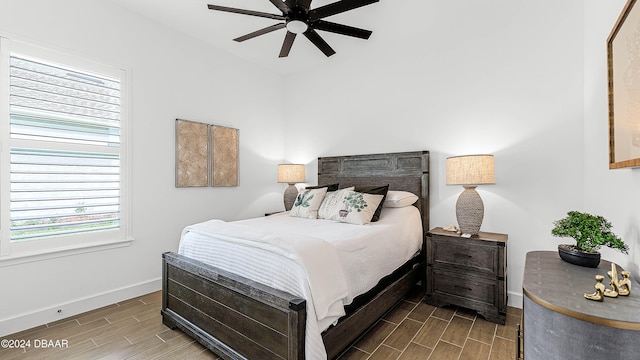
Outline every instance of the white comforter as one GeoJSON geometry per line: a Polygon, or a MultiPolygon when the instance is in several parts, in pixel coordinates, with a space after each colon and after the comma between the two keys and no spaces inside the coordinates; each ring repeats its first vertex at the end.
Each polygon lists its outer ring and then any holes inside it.
{"type": "Polygon", "coordinates": [[[306,346],[306,359],[327,359],[321,332],[337,321],[344,313],[344,306],[352,302],[353,298],[369,290],[382,278],[410,259],[420,249],[422,233],[421,219],[416,207],[410,206],[403,208],[384,208],[379,222],[363,225],[355,225],[326,220],[314,220],[291,217],[286,213],[265,217],[227,223],[215,220],[189,226],[183,232],[178,253],[301,297],[307,300],[306,346]]]}

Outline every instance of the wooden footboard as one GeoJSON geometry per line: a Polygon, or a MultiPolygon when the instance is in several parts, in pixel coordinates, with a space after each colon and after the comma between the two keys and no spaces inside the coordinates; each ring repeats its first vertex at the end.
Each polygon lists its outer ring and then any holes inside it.
{"type": "Polygon", "coordinates": [[[306,315],[306,301],[285,292],[276,290],[239,276],[221,270],[198,261],[173,253],[164,253],[163,258],[163,269],[162,314],[164,324],[171,328],[177,327],[225,359],[305,359],[304,346],[306,315]]]}
{"type": "MultiPolygon", "coordinates": [[[[163,323],[171,328],[179,328],[224,359],[305,359],[306,301],[297,297],[178,254],[168,252],[163,254],[163,274],[162,309],[163,323]]],[[[329,360],[335,358],[417,285],[424,271],[424,262],[418,260],[402,275],[322,334],[323,339],[329,360]]],[[[425,259],[423,253],[416,259],[425,259]]]]}

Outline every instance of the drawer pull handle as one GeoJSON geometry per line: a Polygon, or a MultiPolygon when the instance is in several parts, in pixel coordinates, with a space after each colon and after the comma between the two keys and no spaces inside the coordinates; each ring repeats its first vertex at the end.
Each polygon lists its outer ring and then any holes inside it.
{"type": "Polygon", "coordinates": [[[472,291],[472,289],[467,287],[456,285],[454,285],[455,288],[464,289],[462,290],[472,291]]]}
{"type": "Polygon", "coordinates": [[[454,252],[454,256],[464,257],[468,258],[472,258],[474,256],[462,253],[454,252]]]}

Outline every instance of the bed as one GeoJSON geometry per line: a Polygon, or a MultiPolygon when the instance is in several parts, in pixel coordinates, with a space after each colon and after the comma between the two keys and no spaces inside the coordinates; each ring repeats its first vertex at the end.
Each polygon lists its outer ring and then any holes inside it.
{"type": "MultiPolygon", "coordinates": [[[[322,186],[339,183],[341,188],[370,185],[389,184],[389,191],[409,191],[419,197],[414,204],[421,227],[419,251],[391,270],[387,270],[374,284],[354,292],[352,283],[348,281],[349,294],[343,298],[339,311],[334,305],[327,307],[329,315],[315,323],[322,310],[315,310],[326,293],[318,291],[312,296],[305,290],[288,289],[261,279],[243,275],[251,274],[251,270],[239,269],[229,271],[224,263],[211,262],[197,256],[204,250],[197,249],[185,252],[181,241],[181,252],[191,256],[174,253],[163,253],[163,287],[162,311],[163,321],[168,327],[180,329],[225,359],[312,359],[335,358],[420,282],[424,276],[424,236],[429,227],[428,201],[429,155],[428,151],[329,157],[318,158],[318,185],[322,186]],[[319,343],[322,348],[320,352],[316,348],[319,343]]],[[[382,224],[394,216],[406,216],[399,209],[389,210],[384,209],[380,220],[382,224]]],[[[260,261],[246,261],[252,252],[244,249],[235,252],[248,263],[268,262],[257,249],[260,261]]],[[[228,226],[211,221],[188,232],[202,235],[209,226],[228,226]]],[[[272,216],[268,223],[291,222],[286,214],[272,216]]],[[[340,281],[335,281],[335,289],[341,289],[340,281]]],[[[390,241],[396,241],[396,235],[388,235],[390,241]]],[[[249,238],[253,235],[248,232],[241,235],[249,238]]],[[[251,221],[267,222],[266,218],[251,221]]],[[[265,237],[256,232],[256,238],[265,237]]],[[[305,241],[314,239],[301,236],[305,241]]]]}

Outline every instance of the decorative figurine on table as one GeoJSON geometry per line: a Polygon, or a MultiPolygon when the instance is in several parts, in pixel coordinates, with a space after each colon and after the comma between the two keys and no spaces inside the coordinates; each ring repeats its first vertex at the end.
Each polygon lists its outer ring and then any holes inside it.
{"type": "Polygon", "coordinates": [[[627,296],[631,293],[630,292],[631,283],[629,279],[630,273],[629,271],[624,271],[620,274],[622,274],[623,279],[618,282],[618,294],[622,296],[627,296]]]}
{"type": "Polygon", "coordinates": [[[618,292],[619,285],[618,283],[618,279],[617,266],[613,263],[611,263],[611,271],[608,271],[607,274],[609,276],[611,289],[605,289],[604,294],[604,296],[613,298],[618,297],[619,293],[618,292]]]}
{"type": "Polygon", "coordinates": [[[584,297],[590,300],[599,301],[603,301],[605,296],[614,298],[620,296],[628,296],[630,293],[631,282],[629,278],[631,272],[627,271],[621,271],[622,279],[618,278],[617,266],[612,262],[610,271],[607,271],[607,275],[609,276],[611,289],[607,289],[603,283],[604,276],[600,275],[596,275],[595,278],[597,282],[595,286],[596,291],[592,294],[585,293],[584,297]]]}
{"type": "Polygon", "coordinates": [[[602,302],[604,299],[605,286],[602,282],[605,278],[601,275],[596,275],[595,278],[597,282],[596,283],[594,287],[595,287],[595,291],[593,294],[589,294],[585,293],[584,297],[590,300],[598,301],[602,302]]]}

